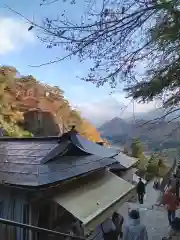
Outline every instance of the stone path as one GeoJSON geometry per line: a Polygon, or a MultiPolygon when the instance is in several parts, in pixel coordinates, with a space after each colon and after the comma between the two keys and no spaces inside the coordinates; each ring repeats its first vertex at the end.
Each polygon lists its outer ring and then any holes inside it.
{"type": "MultiPolygon", "coordinates": [[[[138,208],[140,212],[141,222],[143,222],[147,227],[149,239],[157,240],[161,240],[163,236],[164,237],[168,235],[169,227],[166,210],[162,207],[156,207],[152,208],[152,207],[156,202],[159,195],[159,192],[154,189],[153,187],[153,183],[149,183],[146,190],[147,194],[146,198],[143,205],[141,205],[137,203],[125,203],[119,211],[125,218],[127,221],[128,207],[137,209],[138,208]]],[[[178,209],[177,214],[177,216],[180,215],[180,211],[178,209]]]]}
{"type": "MultiPolygon", "coordinates": [[[[167,214],[164,208],[162,207],[156,207],[152,208],[152,207],[156,202],[159,195],[159,192],[154,189],[153,187],[153,183],[149,183],[146,188],[146,190],[147,194],[145,199],[144,204],[140,205],[140,204],[136,202],[134,203],[126,203],[119,209],[119,213],[121,213],[124,217],[126,222],[128,218],[128,208],[133,209],[139,209],[140,213],[141,221],[142,222],[146,225],[148,233],[149,239],[150,240],[160,240],[164,237],[168,235],[169,227],[167,216],[167,214]]],[[[103,239],[100,228],[98,228],[96,233],[99,232],[99,233],[95,239],[96,240],[103,240],[103,239]]],[[[179,215],[180,217],[180,211],[179,209],[177,215],[179,215]]]]}

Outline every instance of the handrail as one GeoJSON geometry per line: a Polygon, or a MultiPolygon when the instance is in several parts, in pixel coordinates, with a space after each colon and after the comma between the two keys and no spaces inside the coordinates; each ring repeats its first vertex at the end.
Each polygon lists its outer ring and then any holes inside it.
{"type": "Polygon", "coordinates": [[[28,229],[29,229],[35,232],[41,232],[48,233],[53,235],[67,237],[71,237],[73,239],[82,240],[86,240],[86,238],[85,237],[77,236],[73,236],[69,234],[55,231],[48,229],[42,228],[35,226],[30,225],[21,223],[14,221],[6,219],[0,218],[0,223],[13,226],[19,227],[25,229],[23,228],[28,229]]]}

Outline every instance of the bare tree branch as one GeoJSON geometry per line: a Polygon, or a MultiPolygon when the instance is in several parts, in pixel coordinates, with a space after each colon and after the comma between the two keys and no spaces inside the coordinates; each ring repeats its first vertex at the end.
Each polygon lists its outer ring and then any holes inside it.
{"type": "MultiPolygon", "coordinates": [[[[39,67],[60,62],[75,55],[79,56],[80,60],[90,59],[95,65],[89,69],[89,75],[82,80],[95,83],[98,86],[108,83],[114,88],[118,83],[128,79],[128,81],[132,81],[132,72],[137,64],[148,56],[151,51],[149,50],[150,42],[146,40],[147,27],[153,20],[155,14],[164,9],[164,4],[157,4],[150,0],[134,1],[116,1],[102,0],[102,5],[99,12],[95,13],[93,8],[94,2],[97,3],[97,1],[88,0],[89,7],[88,16],[91,20],[84,22],[84,19],[79,23],[75,23],[62,16],[56,19],[44,19],[43,24],[40,25],[31,21],[19,13],[9,7],[7,8],[22,17],[33,26],[41,31],[39,38],[43,43],[47,44],[48,49],[49,48],[62,46],[68,52],[65,56],[59,57],[46,63],[38,64],[34,66],[39,67]],[[135,39],[137,35],[139,35],[139,40],[135,39]]],[[[43,1],[42,4],[50,4],[55,1],[43,1]]]]}
{"type": "MultiPolygon", "coordinates": [[[[79,57],[80,61],[91,60],[92,64],[89,70],[89,74],[82,79],[88,82],[92,82],[98,87],[108,83],[112,88],[116,88],[119,83],[127,84],[127,86],[141,86],[145,90],[145,94],[141,101],[146,102],[154,100],[154,96],[163,97],[163,107],[168,109],[167,113],[148,122],[156,122],[164,119],[178,110],[180,98],[178,82],[174,80],[174,70],[179,69],[180,59],[177,52],[180,52],[180,41],[175,39],[164,40],[162,32],[167,31],[171,25],[172,21],[179,23],[180,17],[179,9],[176,7],[175,0],[171,0],[167,2],[147,0],[128,0],[124,1],[120,0],[103,0],[99,1],[95,0],[86,0],[88,8],[86,15],[82,16],[80,22],[71,21],[64,13],[54,19],[45,18],[41,24],[36,23],[31,21],[16,11],[7,6],[6,7],[11,11],[25,19],[33,28],[39,30],[39,39],[49,48],[56,47],[60,47],[67,51],[65,55],[59,56],[55,59],[45,63],[35,65],[31,67],[39,67],[60,62],[75,55],[79,57]],[[153,84],[159,81],[162,83],[160,88],[156,91],[152,86],[150,79],[154,79],[153,84]],[[137,67],[140,63],[148,66],[140,75],[137,67]],[[166,49],[161,42],[166,41],[166,49]],[[162,62],[162,55],[166,61],[162,62]],[[170,84],[169,78],[173,79],[170,84]]],[[[53,0],[43,0],[42,5],[47,5],[59,1],[53,0]]],[[[136,92],[132,89],[132,96],[139,99],[138,90],[136,92]]],[[[70,3],[75,4],[75,1],[69,1],[70,3]]],[[[175,73],[180,74],[180,69],[175,73]]]]}
{"type": "MultiPolygon", "coordinates": [[[[172,109],[167,111],[163,116],[157,117],[148,121],[147,121],[144,123],[138,126],[141,127],[142,127],[147,124],[151,123],[152,124],[156,124],[158,121],[165,120],[165,118],[173,113],[178,112],[176,111],[180,111],[180,108],[175,108],[177,109],[172,109]]],[[[176,117],[169,121],[167,122],[169,123],[174,120],[179,118],[180,116],[176,117]]]]}

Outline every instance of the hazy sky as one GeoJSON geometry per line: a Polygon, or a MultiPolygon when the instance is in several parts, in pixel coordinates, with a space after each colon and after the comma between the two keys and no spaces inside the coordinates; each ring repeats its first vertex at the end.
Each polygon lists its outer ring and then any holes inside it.
{"type": "MultiPolygon", "coordinates": [[[[26,16],[31,20],[40,21],[45,17],[53,16],[54,17],[59,13],[61,13],[65,8],[70,17],[76,21],[80,16],[84,9],[83,0],[78,0],[76,5],[69,5],[61,0],[58,2],[47,7],[39,7],[40,0],[0,0],[0,64],[5,65],[11,65],[17,68],[22,75],[31,74],[39,80],[48,84],[58,86],[65,91],[65,95],[72,105],[80,109],[83,115],[95,123],[99,124],[116,116],[121,117],[132,115],[132,105],[131,103],[121,115],[122,109],[130,100],[125,99],[120,88],[116,94],[110,96],[111,89],[107,86],[97,88],[92,84],[84,82],[76,78],[77,75],[82,76],[86,74],[89,63],[87,62],[83,64],[81,63],[75,58],[56,64],[37,68],[29,67],[29,65],[36,65],[50,61],[62,56],[63,52],[61,48],[48,49],[37,39],[35,31],[28,32],[27,30],[29,26],[26,21],[4,7],[5,4],[26,16]]],[[[152,103],[147,105],[135,104],[135,112],[145,112],[154,108],[156,104],[152,103]]]]}

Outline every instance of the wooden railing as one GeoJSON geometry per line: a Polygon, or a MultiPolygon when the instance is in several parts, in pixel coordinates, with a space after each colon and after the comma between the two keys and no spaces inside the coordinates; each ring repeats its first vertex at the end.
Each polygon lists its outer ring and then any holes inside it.
{"type": "Polygon", "coordinates": [[[39,232],[51,235],[67,238],[66,237],[73,239],[80,240],[86,240],[86,238],[84,237],[79,236],[75,236],[68,234],[60,232],[55,231],[48,229],[42,228],[35,226],[30,225],[21,223],[14,221],[1,218],[0,219],[0,224],[4,224],[7,225],[21,228],[33,231],[33,232],[37,232],[37,233],[39,232]]]}

